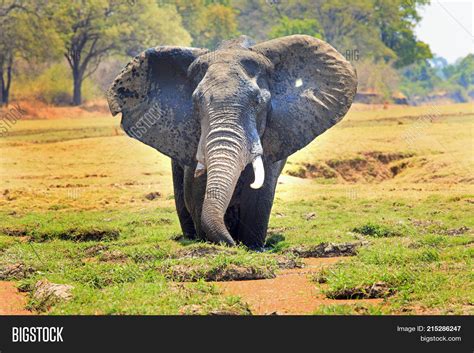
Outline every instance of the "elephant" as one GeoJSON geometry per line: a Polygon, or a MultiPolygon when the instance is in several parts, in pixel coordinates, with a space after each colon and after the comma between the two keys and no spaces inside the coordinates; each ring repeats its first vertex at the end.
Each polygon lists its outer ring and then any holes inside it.
{"type": "Polygon", "coordinates": [[[213,51],[193,47],[162,46],[148,49],[137,56],[121,71],[106,94],[112,116],[122,113],[121,125],[127,135],[155,149],[171,158],[175,204],[182,231],[186,237],[230,245],[242,244],[251,249],[263,249],[278,178],[289,156],[303,147],[342,119],[350,107],[357,88],[357,75],[351,64],[328,43],[309,35],[292,35],[258,43],[245,36],[223,42],[213,51]]]}

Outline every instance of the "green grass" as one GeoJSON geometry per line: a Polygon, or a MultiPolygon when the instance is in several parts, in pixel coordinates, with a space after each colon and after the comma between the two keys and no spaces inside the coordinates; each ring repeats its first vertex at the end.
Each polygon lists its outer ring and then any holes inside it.
{"type": "Polygon", "coordinates": [[[294,245],[352,241],[365,237],[370,244],[360,250],[358,256],[337,264],[323,271],[324,283],[315,283],[329,297],[341,290],[368,286],[384,281],[393,291],[393,295],[385,297],[383,309],[340,307],[321,308],[317,313],[365,313],[369,314],[411,312],[418,307],[449,313],[466,312],[472,304],[472,273],[473,239],[472,232],[448,236],[447,231],[465,226],[474,228],[473,221],[465,216],[470,204],[461,202],[469,196],[456,198],[437,196],[414,201],[407,199],[381,200],[375,204],[367,200],[338,197],[330,199],[320,197],[315,201],[293,202],[286,204],[277,200],[271,227],[274,236],[270,236],[272,251],[265,253],[255,253],[240,247],[234,249],[222,248],[220,254],[202,257],[180,257],[181,251],[197,248],[221,248],[186,240],[175,240],[180,231],[176,215],[166,208],[137,212],[115,211],[48,212],[17,215],[0,214],[0,245],[2,263],[22,262],[36,269],[36,273],[22,283],[31,287],[37,280],[45,278],[55,283],[65,283],[74,285],[74,299],[70,302],[53,306],[51,313],[81,314],[102,313],[150,313],[178,314],[185,305],[200,305],[198,313],[233,309],[245,314],[246,306],[235,297],[231,306],[213,285],[202,280],[223,269],[235,266],[248,268],[262,277],[271,277],[277,268],[277,257],[282,250],[294,245]],[[107,235],[112,229],[118,236],[93,239],[76,237],[80,234],[102,231],[107,235]],[[431,223],[431,213],[438,208],[451,210],[438,215],[436,224],[431,223]],[[177,290],[176,282],[183,280],[197,281],[177,290]],[[305,214],[314,210],[317,216],[306,221],[305,214]],[[283,208],[286,216],[277,217],[278,210],[283,208]],[[27,243],[14,234],[30,237],[27,243]],[[179,277],[184,266],[187,278],[179,277]],[[370,231],[353,232],[360,228],[370,231]],[[386,234],[397,234],[393,238],[386,234]]]}
{"type": "Polygon", "coordinates": [[[371,246],[361,249],[358,256],[346,262],[338,264],[324,271],[317,280],[324,283],[324,291],[327,296],[332,297],[344,291],[360,288],[368,288],[377,283],[385,283],[393,294],[384,299],[384,310],[391,312],[402,312],[407,313],[414,312],[421,307],[429,312],[446,314],[451,313],[473,313],[474,293],[472,269],[472,263],[474,252],[472,246],[474,240],[472,236],[466,235],[454,238],[450,236],[435,236],[428,234],[418,234],[407,238],[381,239],[373,242],[371,246]],[[425,238],[437,240],[427,242],[425,238]]]}

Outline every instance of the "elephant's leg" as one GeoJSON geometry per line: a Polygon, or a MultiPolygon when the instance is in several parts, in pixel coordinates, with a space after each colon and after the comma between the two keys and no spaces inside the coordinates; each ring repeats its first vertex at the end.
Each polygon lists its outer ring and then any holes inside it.
{"type": "Polygon", "coordinates": [[[253,171],[250,165],[244,171],[242,190],[240,201],[240,216],[238,238],[243,244],[251,248],[258,249],[264,246],[269,220],[274,198],[278,178],[286,162],[286,159],[275,163],[265,163],[265,181],[263,186],[257,190],[250,188],[250,184],[253,180],[253,171]]]}
{"type": "Polygon", "coordinates": [[[195,167],[184,167],[184,190],[185,204],[187,209],[188,209],[194,224],[193,226],[195,230],[197,238],[201,239],[205,239],[205,236],[202,230],[201,222],[201,218],[202,208],[206,186],[206,182],[207,178],[206,173],[198,177],[194,177],[195,167]]]}
{"type": "Polygon", "coordinates": [[[172,160],[172,168],[173,182],[175,203],[178,216],[182,231],[184,236],[193,239],[196,237],[196,231],[194,227],[193,220],[185,204],[184,187],[184,172],[183,168],[178,165],[178,163],[172,160]]]}

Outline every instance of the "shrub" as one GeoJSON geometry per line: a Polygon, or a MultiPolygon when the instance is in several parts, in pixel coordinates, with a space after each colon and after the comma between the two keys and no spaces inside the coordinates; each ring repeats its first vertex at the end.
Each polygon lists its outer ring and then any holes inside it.
{"type": "MultiPolygon", "coordinates": [[[[65,63],[57,63],[48,67],[35,77],[31,77],[30,75],[20,76],[13,87],[12,94],[15,100],[34,100],[49,104],[58,105],[69,105],[72,101],[72,94],[73,86],[71,72],[65,63]]],[[[87,100],[100,95],[98,88],[90,80],[86,79],[83,83],[82,90],[83,99],[87,100]]]]}
{"type": "Polygon", "coordinates": [[[353,228],[353,231],[364,235],[376,237],[389,237],[402,235],[399,232],[388,227],[383,225],[372,223],[368,223],[364,225],[361,225],[363,226],[353,228]]]}

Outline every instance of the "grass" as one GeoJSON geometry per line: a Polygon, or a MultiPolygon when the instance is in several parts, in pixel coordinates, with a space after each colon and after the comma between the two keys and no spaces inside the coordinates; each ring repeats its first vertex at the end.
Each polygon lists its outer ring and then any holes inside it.
{"type": "Polygon", "coordinates": [[[363,110],[356,105],[343,122],[291,157],[279,182],[269,230],[270,251],[263,253],[250,252],[243,248],[228,249],[181,239],[178,219],[175,212],[169,159],[151,149],[123,135],[117,119],[104,116],[90,118],[19,121],[7,137],[0,139],[0,265],[22,262],[36,270],[31,276],[16,282],[24,290],[30,290],[39,279],[74,285],[73,300],[44,309],[30,299],[30,308],[52,314],[201,314],[220,313],[249,314],[249,308],[240,298],[224,296],[211,280],[235,276],[272,277],[278,269],[278,260],[284,250],[293,246],[366,240],[370,243],[355,256],[321,271],[315,285],[329,297],[355,290],[366,293],[377,283],[383,283],[390,291],[379,302],[352,304],[334,302],[317,309],[314,314],[473,313],[472,265],[474,220],[470,216],[474,199],[471,174],[473,161],[468,147],[472,142],[472,107],[465,105],[439,106],[440,118],[421,125],[424,116],[430,114],[429,107],[393,108],[386,110],[363,110]],[[403,138],[410,129],[418,132],[415,140],[403,138]],[[159,192],[158,197],[149,199],[146,195],[159,192]],[[204,248],[205,255],[192,255],[204,248]]]}

